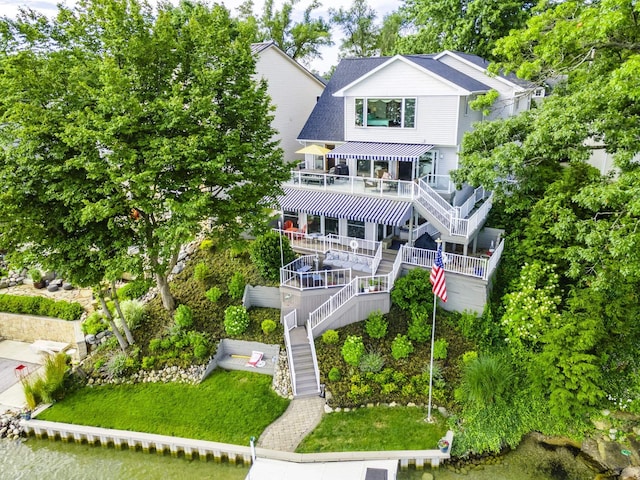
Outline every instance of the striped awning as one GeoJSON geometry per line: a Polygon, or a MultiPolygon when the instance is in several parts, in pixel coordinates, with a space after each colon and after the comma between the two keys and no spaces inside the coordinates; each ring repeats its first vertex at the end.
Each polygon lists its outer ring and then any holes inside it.
{"type": "Polygon", "coordinates": [[[338,146],[330,152],[325,155],[329,158],[346,159],[350,158],[372,160],[387,160],[410,161],[418,160],[423,155],[434,147],[434,145],[420,144],[402,144],[388,143],[366,142],[348,142],[338,146]]]}
{"type": "Polygon", "coordinates": [[[398,226],[404,225],[411,215],[411,202],[374,197],[356,196],[331,192],[312,191],[299,189],[285,188],[285,195],[277,197],[282,211],[293,211],[316,215],[321,215],[338,218],[398,226]]]}

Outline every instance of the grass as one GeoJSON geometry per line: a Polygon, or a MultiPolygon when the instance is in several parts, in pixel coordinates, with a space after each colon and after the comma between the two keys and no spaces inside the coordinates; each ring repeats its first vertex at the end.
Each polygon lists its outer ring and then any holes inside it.
{"type": "Polygon", "coordinates": [[[251,436],[259,436],[267,426],[279,417],[287,408],[290,401],[277,396],[270,388],[273,377],[249,372],[217,370],[200,385],[172,384],[154,384],[114,385],[86,387],[68,395],[65,399],[38,415],[38,419],[198,439],[242,445],[248,445],[251,436]]]}
{"type": "Polygon", "coordinates": [[[447,429],[444,421],[438,416],[435,423],[431,424],[424,421],[425,409],[413,407],[381,407],[361,408],[347,412],[335,412],[324,416],[322,422],[311,434],[306,437],[295,451],[299,453],[354,451],[402,450],[413,450],[436,449],[438,440],[445,435],[447,429]]]}

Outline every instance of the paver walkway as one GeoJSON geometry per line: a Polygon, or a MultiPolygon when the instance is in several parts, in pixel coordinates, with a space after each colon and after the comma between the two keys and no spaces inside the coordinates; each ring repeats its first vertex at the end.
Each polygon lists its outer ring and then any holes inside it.
{"type": "Polygon", "coordinates": [[[324,411],[325,399],[319,396],[308,397],[293,399],[288,408],[280,418],[268,426],[258,440],[257,446],[268,449],[293,452],[305,436],[309,434],[320,422],[324,411]]]}

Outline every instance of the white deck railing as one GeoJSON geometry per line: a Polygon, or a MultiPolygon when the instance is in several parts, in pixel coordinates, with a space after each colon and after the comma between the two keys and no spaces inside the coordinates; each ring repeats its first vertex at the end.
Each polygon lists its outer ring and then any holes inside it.
{"type": "Polygon", "coordinates": [[[296,390],[295,373],[291,341],[290,335],[290,331],[294,329],[297,325],[297,310],[294,310],[288,314],[284,315],[284,327],[285,339],[287,354],[289,365],[292,390],[294,397],[297,393],[296,390]]]}
{"type": "Polygon", "coordinates": [[[371,293],[386,292],[390,292],[399,273],[402,266],[403,251],[406,247],[402,244],[393,265],[392,270],[388,274],[382,275],[358,276],[342,289],[331,297],[323,304],[309,314],[308,327],[312,335],[314,330],[318,328],[322,323],[326,321],[341,307],[356,296],[371,293]]]}
{"type": "MultiPolygon", "coordinates": [[[[500,240],[499,245],[491,256],[485,258],[448,253],[444,253],[444,271],[486,280],[488,279],[498,265],[504,246],[504,241],[500,240]]],[[[410,247],[406,247],[403,251],[403,262],[409,264],[417,265],[422,267],[431,268],[435,259],[436,251],[410,247]]]]}
{"type": "Polygon", "coordinates": [[[463,204],[456,208],[458,209],[458,218],[467,218],[473,210],[478,202],[486,198],[486,191],[481,187],[477,187],[473,193],[463,204]]]}
{"type": "Polygon", "coordinates": [[[351,281],[352,273],[351,268],[326,270],[318,268],[320,258],[315,255],[303,255],[280,269],[280,285],[301,290],[325,288],[344,285],[351,281]],[[310,267],[308,269],[300,270],[306,266],[310,267]]]}
{"type": "Polygon", "coordinates": [[[309,320],[307,320],[307,327],[306,329],[312,357],[316,382],[316,386],[318,393],[320,390],[320,381],[319,370],[315,346],[314,338],[312,333],[312,329],[309,323],[309,320]]]}

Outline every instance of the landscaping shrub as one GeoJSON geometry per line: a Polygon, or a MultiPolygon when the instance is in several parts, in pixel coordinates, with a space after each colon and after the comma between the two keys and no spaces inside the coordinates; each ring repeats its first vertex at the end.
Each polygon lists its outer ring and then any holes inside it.
{"type": "Polygon", "coordinates": [[[383,315],[378,309],[377,311],[371,312],[365,322],[365,331],[371,338],[378,339],[384,338],[387,334],[388,324],[383,315]]]}
{"type": "Polygon", "coordinates": [[[211,239],[203,239],[199,246],[200,250],[206,251],[211,250],[214,248],[215,244],[213,240],[211,239]]]}
{"type": "Polygon", "coordinates": [[[195,267],[193,277],[197,282],[204,283],[209,276],[211,275],[211,271],[208,265],[204,262],[199,262],[195,267]]]}
{"type": "Polygon", "coordinates": [[[359,336],[349,335],[345,341],[341,350],[341,353],[346,363],[353,366],[358,366],[363,355],[365,351],[365,348],[361,337],[359,336]]]}
{"type": "Polygon", "coordinates": [[[514,375],[510,365],[505,361],[496,357],[486,355],[478,357],[466,365],[463,371],[460,387],[458,394],[461,400],[467,404],[479,406],[492,404],[498,400],[506,400],[511,390],[514,375]]]}
{"type": "Polygon", "coordinates": [[[431,340],[432,324],[425,312],[425,314],[413,314],[416,312],[412,312],[412,317],[407,332],[408,338],[419,343],[425,343],[431,340]]]}
{"type": "Polygon", "coordinates": [[[404,335],[398,334],[394,339],[392,343],[392,355],[394,359],[398,360],[402,359],[406,359],[412,353],[414,349],[412,342],[404,335]]]}
{"type": "Polygon", "coordinates": [[[124,300],[128,300],[138,299],[144,296],[148,291],[153,284],[153,281],[150,279],[143,279],[138,279],[128,282],[117,290],[117,295],[119,299],[124,300]]]}
{"type": "Polygon", "coordinates": [[[207,299],[213,303],[215,303],[219,300],[222,295],[222,291],[219,287],[215,286],[210,288],[210,289],[206,291],[205,296],[207,299]]]}
{"type": "Polygon", "coordinates": [[[276,322],[270,319],[267,319],[262,322],[261,327],[264,334],[269,335],[275,331],[277,327],[277,326],[276,322]]]}
{"type": "Polygon", "coordinates": [[[241,299],[244,293],[245,288],[246,284],[245,278],[241,272],[236,271],[233,275],[228,285],[228,292],[230,297],[235,300],[241,299]]]}
{"type": "Polygon", "coordinates": [[[361,371],[366,373],[368,372],[375,373],[379,372],[383,369],[385,362],[384,357],[378,352],[372,350],[362,355],[359,367],[361,371]]]}
{"type": "Polygon", "coordinates": [[[250,251],[251,259],[264,279],[274,282],[279,281],[279,272],[281,265],[281,261],[285,265],[291,262],[295,259],[295,254],[292,249],[288,237],[282,237],[277,233],[272,231],[256,238],[256,240],[252,243],[250,251]]]}
{"type": "Polygon", "coordinates": [[[124,375],[126,371],[127,367],[127,361],[128,357],[126,353],[122,352],[116,352],[109,360],[106,364],[107,373],[110,377],[114,378],[118,378],[124,375]]]}
{"type": "Polygon", "coordinates": [[[156,363],[156,357],[154,356],[144,356],[142,360],[141,367],[146,370],[152,370],[154,367],[156,363]]]}
{"type": "Polygon", "coordinates": [[[44,360],[43,369],[43,373],[39,376],[34,376],[33,380],[25,378],[22,382],[25,395],[29,408],[33,409],[42,401],[50,403],[60,399],[64,396],[64,385],[68,370],[68,358],[66,354],[61,352],[54,355],[47,355],[44,360]]]}
{"type": "Polygon", "coordinates": [[[185,330],[192,326],[193,322],[193,316],[190,308],[186,305],[183,304],[178,306],[174,314],[174,321],[176,326],[181,330],[185,330]]]}
{"type": "Polygon", "coordinates": [[[434,341],[434,345],[433,358],[439,360],[443,360],[447,358],[448,343],[446,339],[441,338],[434,341]]]}
{"type": "Polygon", "coordinates": [[[339,340],[339,335],[337,331],[333,330],[326,330],[322,335],[322,339],[323,343],[331,345],[337,344],[339,340]]]}
{"type": "Polygon", "coordinates": [[[229,306],[225,311],[224,327],[227,334],[233,336],[238,336],[245,332],[248,327],[250,322],[250,318],[245,307],[243,306],[229,306]]]}
{"type": "Polygon", "coordinates": [[[99,333],[108,329],[109,327],[103,316],[98,312],[95,311],[88,315],[86,319],[82,322],[81,327],[82,330],[85,335],[95,335],[99,333]]]}
{"type": "Polygon", "coordinates": [[[463,354],[461,358],[462,359],[462,363],[466,365],[474,361],[478,358],[478,354],[477,352],[472,350],[473,351],[468,351],[463,354]]]}
{"type": "Polygon", "coordinates": [[[64,301],[55,301],[45,297],[35,296],[3,295],[0,295],[0,311],[10,313],[47,316],[71,321],[79,319],[84,312],[83,306],[76,302],[71,303],[64,301]]]}
{"type": "Polygon", "coordinates": [[[333,382],[337,382],[337,381],[341,380],[342,376],[340,370],[336,367],[332,367],[329,372],[328,375],[328,379],[333,382]]]}
{"type": "Polygon", "coordinates": [[[430,271],[416,268],[412,270],[406,275],[398,279],[395,283],[394,287],[391,292],[391,300],[404,311],[410,312],[412,307],[416,305],[429,305],[433,303],[432,287],[429,280],[430,271]]]}
{"type": "Polygon", "coordinates": [[[120,306],[122,313],[129,328],[133,330],[140,326],[144,318],[146,313],[146,309],[144,304],[140,300],[134,299],[132,300],[126,300],[121,302],[120,306]]]}

